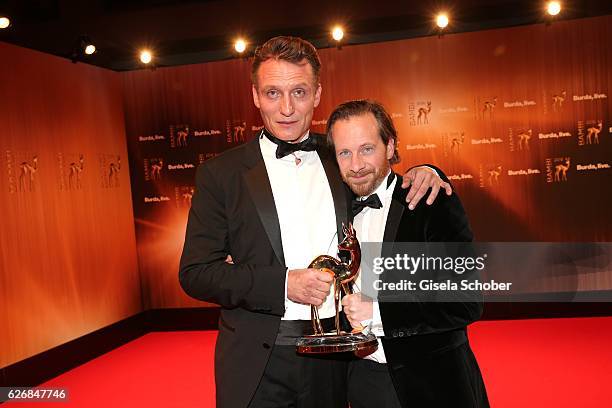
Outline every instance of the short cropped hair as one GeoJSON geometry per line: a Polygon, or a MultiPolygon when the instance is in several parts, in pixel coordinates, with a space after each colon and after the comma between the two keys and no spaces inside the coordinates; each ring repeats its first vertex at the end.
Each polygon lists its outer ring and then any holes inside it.
{"type": "Polygon", "coordinates": [[[395,149],[392,157],[389,161],[390,164],[395,164],[400,162],[400,158],[398,150],[397,133],[392,120],[382,104],[372,100],[363,99],[345,102],[336,107],[328,119],[326,132],[328,144],[333,148],[332,128],[335,123],[340,120],[347,120],[352,117],[364,115],[371,112],[377,122],[379,135],[386,147],[389,143],[389,140],[393,140],[395,149]]]}
{"type": "Polygon", "coordinates": [[[321,63],[315,47],[309,42],[298,37],[284,36],[278,36],[269,40],[255,50],[251,73],[252,83],[257,86],[257,75],[260,65],[264,62],[270,59],[281,60],[300,65],[305,60],[312,68],[316,85],[319,83],[319,78],[321,63]]]}

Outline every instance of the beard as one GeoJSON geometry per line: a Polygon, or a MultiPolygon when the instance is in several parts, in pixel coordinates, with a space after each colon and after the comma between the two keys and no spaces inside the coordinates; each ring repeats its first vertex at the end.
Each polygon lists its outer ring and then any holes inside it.
{"type": "Polygon", "coordinates": [[[356,195],[361,197],[368,196],[374,192],[385,178],[391,166],[387,163],[386,165],[379,168],[365,170],[358,172],[354,172],[350,170],[342,175],[343,180],[348,184],[351,189],[356,195]],[[366,179],[355,182],[354,177],[370,176],[366,179]]]}

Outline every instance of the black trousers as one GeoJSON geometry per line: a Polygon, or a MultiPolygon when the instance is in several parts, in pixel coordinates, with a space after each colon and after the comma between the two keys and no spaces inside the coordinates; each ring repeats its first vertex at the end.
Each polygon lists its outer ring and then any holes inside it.
{"type": "Polygon", "coordinates": [[[395,386],[402,407],[427,408],[490,408],[485,386],[476,360],[468,342],[457,347],[440,353],[419,355],[415,353],[403,363],[394,362],[389,371],[395,386]]]}
{"type": "Polygon", "coordinates": [[[276,345],[273,348],[272,352],[260,383],[248,408],[343,408],[348,407],[346,384],[348,360],[348,356],[335,354],[318,356],[308,356],[297,354],[295,345],[276,345]]]}
{"type": "Polygon", "coordinates": [[[351,408],[401,408],[391,377],[386,364],[382,364],[366,359],[358,359],[350,362],[348,370],[348,397],[351,408]]]}

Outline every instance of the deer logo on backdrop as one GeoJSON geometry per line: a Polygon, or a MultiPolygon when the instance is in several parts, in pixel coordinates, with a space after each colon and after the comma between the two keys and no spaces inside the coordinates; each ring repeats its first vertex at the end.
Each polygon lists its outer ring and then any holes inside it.
{"type": "Polygon", "coordinates": [[[176,125],[170,125],[169,129],[170,141],[170,145],[172,148],[181,147],[186,147],[189,136],[190,129],[189,125],[185,124],[180,124],[176,125]]]}
{"type": "Polygon", "coordinates": [[[566,158],[554,159],[554,182],[560,182],[567,181],[567,171],[570,169],[571,161],[570,157],[564,157],[566,158]]]}
{"type": "Polygon", "coordinates": [[[246,128],[246,122],[242,122],[242,124],[236,125],[234,126],[233,131],[233,139],[235,143],[241,142],[245,142],[244,132],[246,128]]]}
{"type": "Polygon", "coordinates": [[[518,142],[518,150],[520,151],[525,150],[529,150],[529,140],[531,139],[532,135],[532,129],[528,129],[517,134],[518,142]]]}
{"type": "Polygon", "coordinates": [[[195,189],[194,186],[176,186],[175,189],[175,201],[177,208],[190,208],[195,189]]]}
{"type": "Polygon", "coordinates": [[[99,156],[100,168],[101,180],[101,184],[103,188],[118,188],[120,185],[121,159],[120,155],[114,155],[102,154],[99,156]]]}
{"type": "Polygon", "coordinates": [[[599,134],[601,131],[603,127],[603,121],[599,120],[596,125],[588,127],[587,129],[586,138],[586,144],[599,144],[599,134]]]}
{"type": "Polygon", "coordinates": [[[20,170],[19,179],[19,191],[29,191],[31,192],[35,190],[35,185],[36,177],[38,169],[38,156],[34,155],[30,160],[25,160],[21,162],[19,166],[20,170]]]}
{"type": "Polygon", "coordinates": [[[426,107],[420,107],[418,110],[417,120],[417,124],[428,124],[429,122],[428,118],[430,113],[432,109],[432,105],[431,101],[428,101],[426,107]]]}
{"type": "Polygon", "coordinates": [[[556,94],[552,96],[553,105],[553,112],[557,112],[561,110],[562,108],[567,95],[567,93],[564,89],[560,94],[556,94]]]}
{"type": "Polygon", "coordinates": [[[494,116],[494,112],[497,102],[497,97],[495,97],[491,100],[487,100],[483,102],[481,110],[481,115],[482,119],[488,118],[493,120],[494,116]]]}
{"type": "Polygon", "coordinates": [[[499,176],[501,175],[502,169],[502,165],[497,165],[489,168],[487,172],[488,172],[488,180],[489,186],[498,185],[499,183],[499,176]]]}
{"type": "Polygon", "coordinates": [[[81,178],[81,174],[84,169],[84,155],[80,153],[78,162],[74,161],[69,164],[68,184],[70,189],[81,189],[82,187],[81,178]]]}
{"type": "Polygon", "coordinates": [[[465,139],[465,132],[461,132],[459,137],[453,137],[450,143],[451,145],[450,149],[452,154],[458,154],[460,146],[464,143],[465,139]]]}
{"type": "Polygon", "coordinates": [[[187,126],[178,126],[176,132],[176,145],[179,146],[187,146],[187,140],[189,133],[189,127],[187,126]]]}
{"type": "Polygon", "coordinates": [[[161,172],[163,168],[163,163],[164,163],[162,158],[158,158],[160,159],[153,159],[151,162],[151,180],[160,180],[161,178],[161,172]]]}
{"type": "Polygon", "coordinates": [[[235,143],[242,143],[246,141],[245,135],[246,125],[246,121],[242,120],[226,120],[226,141],[228,144],[235,143]]]}
{"type": "Polygon", "coordinates": [[[408,105],[408,117],[410,126],[414,126],[427,125],[430,123],[430,118],[429,116],[432,110],[432,101],[417,101],[415,102],[410,102],[408,105]]]}

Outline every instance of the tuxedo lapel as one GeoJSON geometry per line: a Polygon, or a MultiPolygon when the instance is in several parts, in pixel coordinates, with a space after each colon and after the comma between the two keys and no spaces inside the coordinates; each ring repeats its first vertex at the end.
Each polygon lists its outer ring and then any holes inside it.
{"type": "Polygon", "coordinates": [[[285,265],[278,214],[276,208],[270,183],[260,147],[258,136],[253,141],[249,142],[249,146],[246,150],[246,155],[245,162],[249,168],[244,174],[246,185],[255,205],[258,214],[275,254],[281,265],[285,265]]]}
{"type": "Polygon", "coordinates": [[[401,180],[396,173],[396,184],[394,190],[385,228],[383,239],[384,242],[395,242],[397,237],[398,229],[406,207],[405,200],[407,194],[406,190],[401,188],[401,180]]]}
{"type": "MultiPolygon", "coordinates": [[[[325,171],[333,199],[337,225],[338,241],[339,242],[343,239],[342,224],[347,224],[348,220],[348,215],[347,194],[345,186],[340,175],[340,172],[335,160],[326,149],[326,147],[322,146],[317,149],[317,151],[325,171]]],[[[319,136],[311,135],[311,137],[323,137],[319,136]]]]}

